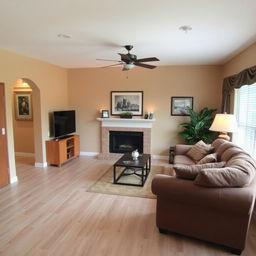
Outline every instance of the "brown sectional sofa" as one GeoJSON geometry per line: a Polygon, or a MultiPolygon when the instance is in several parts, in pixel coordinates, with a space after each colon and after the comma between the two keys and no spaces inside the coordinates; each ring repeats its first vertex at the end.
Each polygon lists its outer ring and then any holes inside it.
{"type": "MultiPolygon", "coordinates": [[[[185,235],[230,247],[233,253],[240,254],[245,246],[247,234],[254,206],[256,189],[256,177],[255,179],[256,166],[255,161],[246,153],[242,149],[230,142],[218,139],[212,143],[214,150],[217,154],[218,161],[226,161],[225,167],[221,171],[216,170],[217,174],[223,176],[217,178],[209,187],[196,185],[194,180],[190,180],[177,178],[176,176],[158,175],[153,179],[152,186],[152,191],[157,197],[157,202],[156,223],[161,233],[169,231],[185,235]],[[232,183],[237,177],[239,186],[242,184],[246,185],[242,187],[233,187],[232,183]],[[231,184],[228,183],[230,178],[231,184]]],[[[176,145],[174,152],[174,164],[181,164],[194,165],[195,162],[186,156],[186,152],[192,147],[188,145],[176,145]]]]}

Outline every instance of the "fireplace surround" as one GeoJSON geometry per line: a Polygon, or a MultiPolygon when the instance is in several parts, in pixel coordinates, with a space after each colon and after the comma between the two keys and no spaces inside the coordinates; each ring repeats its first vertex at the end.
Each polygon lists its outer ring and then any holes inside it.
{"type": "Polygon", "coordinates": [[[119,157],[123,153],[111,153],[109,149],[110,147],[110,132],[112,131],[125,132],[138,132],[142,134],[143,140],[143,153],[147,154],[151,154],[151,131],[152,125],[155,120],[156,119],[138,119],[140,118],[135,119],[107,118],[97,118],[97,120],[101,122],[101,151],[99,155],[98,154],[98,158],[103,159],[115,159],[119,157]]]}

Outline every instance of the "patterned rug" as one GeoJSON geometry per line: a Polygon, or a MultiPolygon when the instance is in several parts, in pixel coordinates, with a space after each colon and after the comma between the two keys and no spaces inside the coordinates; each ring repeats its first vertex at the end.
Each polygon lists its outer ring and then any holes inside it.
{"type": "MultiPolygon", "coordinates": [[[[156,198],[156,197],[151,191],[151,185],[153,177],[157,174],[165,173],[164,172],[164,168],[161,166],[151,166],[151,170],[143,187],[138,187],[134,186],[126,185],[113,184],[113,167],[107,170],[105,174],[94,184],[88,189],[89,192],[93,192],[107,194],[121,195],[135,197],[152,198],[156,198]]],[[[127,176],[121,177],[120,182],[131,183],[135,183],[139,184],[140,180],[139,176],[134,175],[131,175],[127,176]]],[[[123,169],[119,168],[118,167],[118,175],[122,170],[123,169]]]]}

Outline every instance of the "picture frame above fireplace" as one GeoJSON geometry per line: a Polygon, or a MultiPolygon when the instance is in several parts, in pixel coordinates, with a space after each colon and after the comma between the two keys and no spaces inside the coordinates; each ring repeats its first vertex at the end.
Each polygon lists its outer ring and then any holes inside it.
{"type": "Polygon", "coordinates": [[[118,116],[123,113],[127,112],[131,112],[133,116],[142,116],[143,114],[143,91],[111,91],[111,115],[116,116],[118,116]]]}
{"type": "Polygon", "coordinates": [[[101,113],[101,117],[104,118],[109,118],[109,110],[102,110],[101,113]]]}

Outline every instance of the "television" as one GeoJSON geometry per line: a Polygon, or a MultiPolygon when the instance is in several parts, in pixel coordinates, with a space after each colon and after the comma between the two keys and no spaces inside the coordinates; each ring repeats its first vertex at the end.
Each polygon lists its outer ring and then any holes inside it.
{"type": "Polygon", "coordinates": [[[76,125],[75,110],[68,110],[66,111],[54,111],[52,117],[52,123],[53,137],[57,138],[64,137],[72,133],[76,132],[76,125]]]}

